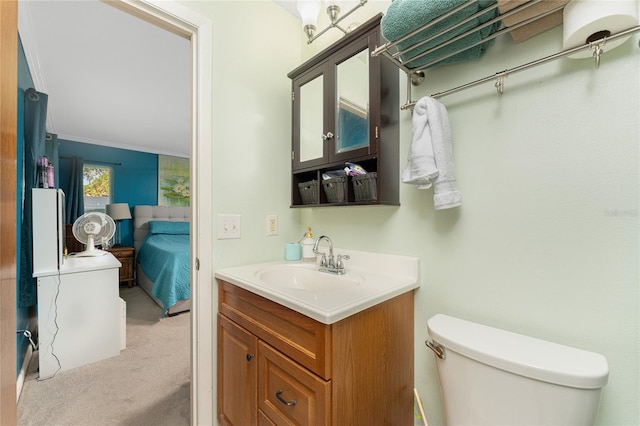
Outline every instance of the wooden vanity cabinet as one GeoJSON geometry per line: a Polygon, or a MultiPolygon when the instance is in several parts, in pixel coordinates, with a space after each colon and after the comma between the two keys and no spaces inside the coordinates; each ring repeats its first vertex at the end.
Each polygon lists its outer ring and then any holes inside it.
{"type": "Polygon", "coordinates": [[[218,315],[218,381],[225,383],[224,387],[218,387],[218,411],[221,423],[231,425],[251,425],[256,424],[257,388],[257,363],[255,359],[257,353],[258,339],[253,335],[224,316],[218,315]]]}
{"type": "Polygon", "coordinates": [[[414,351],[413,342],[413,290],[329,325],[321,323],[302,314],[224,281],[219,281],[218,348],[218,418],[222,425],[368,425],[375,424],[400,426],[413,424],[414,351]]]}
{"type": "Polygon", "coordinates": [[[288,76],[292,81],[292,148],[291,152],[292,170],[292,207],[311,207],[360,204],[399,204],[399,75],[397,67],[385,56],[372,57],[370,53],[383,43],[379,24],[383,14],[379,14],[290,72],[288,76]],[[375,172],[377,176],[373,184],[376,188],[376,199],[357,197],[354,193],[351,178],[347,178],[346,190],[343,197],[337,197],[333,200],[327,196],[321,184],[323,173],[343,169],[347,161],[359,164],[369,172],[375,172]],[[299,186],[313,181],[319,182],[314,187],[315,197],[302,197],[299,186]],[[317,202],[310,202],[304,198],[313,199],[317,202]]]}

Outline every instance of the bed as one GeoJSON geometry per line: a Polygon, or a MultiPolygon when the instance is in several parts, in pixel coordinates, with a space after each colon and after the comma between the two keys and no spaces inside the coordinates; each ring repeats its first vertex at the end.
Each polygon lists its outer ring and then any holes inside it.
{"type": "Polygon", "coordinates": [[[163,310],[163,315],[173,315],[190,310],[191,305],[190,292],[190,245],[189,241],[190,213],[190,207],[158,206],[134,206],[134,245],[136,252],[136,263],[137,283],[163,310]]]}

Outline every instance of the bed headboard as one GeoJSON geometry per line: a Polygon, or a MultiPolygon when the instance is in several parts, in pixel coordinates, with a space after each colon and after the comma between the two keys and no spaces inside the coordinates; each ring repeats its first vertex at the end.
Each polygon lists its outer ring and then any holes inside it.
{"type": "Polygon", "coordinates": [[[139,205],[134,207],[134,246],[137,253],[140,246],[149,232],[149,227],[148,222],[152,220],[165,221],[171,221],[190,222],[191,214],[190,207],[164,206],[159,206],[139,205]]]}

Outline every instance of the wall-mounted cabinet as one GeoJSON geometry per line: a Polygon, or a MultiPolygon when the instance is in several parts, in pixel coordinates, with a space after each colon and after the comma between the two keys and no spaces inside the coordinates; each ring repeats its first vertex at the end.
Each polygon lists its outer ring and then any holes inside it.
{"type": "Polygon", "coordinates": [[[309,60],[288,74],[292,81],[292,207],[328,206],[360,204],[399,204],[399,160],[398,156],[399,136],[399,101],[398,90],[399,70],[385,57],[372,57],[371,52],[381,44],[379,23],[383,14],[379,14],[342,39],[309,60]],[[357,163],[371,173],[366,183],[370,186],[365,195],[360,194],[360,186],[349,177],[337,181],[335,185],[323,185],[323,174],[330,171],[343,170],[346,161],[357,163]],[[335,196],[336,187],[341,194],[335,196]]]}

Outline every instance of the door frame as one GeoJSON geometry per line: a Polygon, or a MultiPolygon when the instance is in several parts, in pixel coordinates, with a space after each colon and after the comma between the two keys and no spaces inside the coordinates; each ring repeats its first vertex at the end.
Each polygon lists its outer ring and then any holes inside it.
{"type": "Polygon", "coordinates": [[[213,47],[212,42],[212,24],[210,19],[180,4],[159,0],[101,0],[108,4],[191,40],[192,64],[192,106],[190,165],[192,181],[191,213],[192,217],[191,234],[191,296],[192,300],[191,317],[191,425],[214,424],[214,360],[213,341],[214,331],[212,244],[212,218],[210,213],[213,209],[212,174],[210,166],[212,159],[212,70],[213,47]]]}
{"type": "MultiPolygon", "coordinates": [[[[214,364],[216,355],[213,349],[214,330],[212,244],[212,219],[211,214],[213,203],[211,160],[213,155],[212,142],[212,48],[212,24],[210,19],[178,3],[159,0],[99,0],[185,38],[191,41],[192,77],[191,107],[192,111],[190,146],[191,192],[191,295],[192,301],[191,314],[191,425],[214,424],[215,414],[214,364]]],[[[15,352],[13,361],[0,357],[0,368],[7,369],[10,362],[13,375],[13,414],[0,410],[0,423],[14,424],[16,419],[15,408],[15,352]]],[[[14,325],[15,323],[15,283],[14,279],[12,304],[14,325]]],[[[4,4],[17,3],[17,0],[1,1],[3,8],[3,30],[8,27],[4,25],[4,4]]],[[[16,35],[16,49],[12,59],[17,63],[17,23],[13,31],[16,35]]],[[[6,298],[2,293],[2,319],[5,315],[6,298]]],[[[0,398],[5,399],[5,388],[4,383],[0,398]]],[[[11,330],[11,336],[14,340],[15,325],[11,330]]],[[[11,89],[16,93],[17,81],[11,89]]],[[[15,176],[12,192],[15,197],[15,176]]],[[[13,102],[16,111],[18,103],[13,102]]],[[[3,61],[6,56],[3,48],[3,61]]],[[[15,119],[13,127],[15,132],[15,119]]]]}
{"type": "Polygon", "coordinates": [[[0,424],[15,424],[17,420],[16,397],[16,365],[17,361],[16,346],[16,310],[17,266],[16,262],[17,170],[17,98],[18,75],[17,66],[18,61],[17,0],[0,0],[0,178],[0,198],[4,204],[0,212],[0,225],[2,238],[0,240],[0,424]]]}

